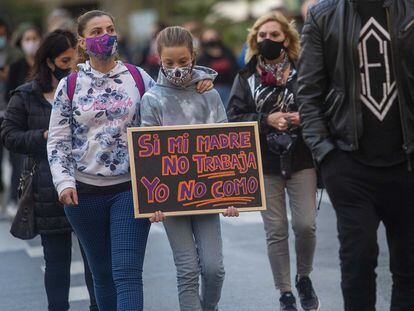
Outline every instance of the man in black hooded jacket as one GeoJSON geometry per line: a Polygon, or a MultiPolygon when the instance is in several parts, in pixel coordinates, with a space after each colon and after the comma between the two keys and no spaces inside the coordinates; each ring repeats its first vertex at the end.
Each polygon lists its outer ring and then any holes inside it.
{"type": "Polygon", "coordinates": [[[412,170],[414,146],[414,0],[323,0],[309,10],[302,38],[302,53],[299,60],[298,97],[304,139],[312,152],[336,212],[339,238],[342,279],[341,283],[346,311],[374,311],[376,298],[375,271],[378,256],[377,231],[380,221],[385,225],[390,255],[390,268],[393,278],[391,311],[414,311],[414,205],[412,195],[414,188],[414,174],[412,170]]]}

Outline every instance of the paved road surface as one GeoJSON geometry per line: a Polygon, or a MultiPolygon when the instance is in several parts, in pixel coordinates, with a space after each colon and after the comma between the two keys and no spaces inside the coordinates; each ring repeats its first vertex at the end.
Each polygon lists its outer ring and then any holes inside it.
{"type": "MultiPolygon", "coordinates": [[[[278,310],[278,297],[274,287],[266,252],[263,227],[260,215],[256,213],[244,213],[237,219],[222,219],[222,233],[224,245],[226,276],[220,307],[220,311],[269,311],[278,310]]],[[[42,311],[47,310],[46,298],[43,286],[43,266],[42,249],[38,238],[28,242],[15,239],[8,234],[9,225],[8,221],[0,221],[0,311],[42,311]]],[[[145,299],[145,311],[171,311],[178,310],[178,301],[176,291],[175,269],[172,259],[171,251],[162,225],[152,225],[149,239],[144,269],[145,299]]],[[[318,217],[318,240],[314,271],[312,277],[324,311],[343,311],[339,282],[338,246],[336,234],[334,214],[328,200],[323,201],[318,217]]],[[[78,247],[75,241],[72,271],[72,278],[70,295],[71,303],[71,310],[87,310],[87,294],[83,279],[83,268],[78,247]]],[[[385,311],[389,308],[391,281],[388,272],[388,260],[384,233],[381,229],[379,237],[381,251],[378,271],[378,311],[385,311]]],[[[295,263],[294,256],[292,256],[292,267],[295,263]]]]}

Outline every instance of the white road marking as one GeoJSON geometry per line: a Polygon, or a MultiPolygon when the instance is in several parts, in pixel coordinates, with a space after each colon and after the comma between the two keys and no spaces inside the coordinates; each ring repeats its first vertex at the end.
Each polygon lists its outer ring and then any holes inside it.
{"type": "Polygon", "coordinates": [[[32,258],[43,257],[43,247],[41,246],[37,246],[33,247],[29,246],[30,245],[26,243],[26,247],[25,249],[28,256],[32,258]]]}
{"type": "Polygon", "coordinates": [[[69,300],[71,302],[78,301],[82,301],[89,300],[89,295],[86,286],[78,286],[76,287],[70,287],[69,300]]]}
{"type": "Polygon", "coordinates": [[[75,275],[84,274],[84,265],[83,261],[72,261],[71,266],[71,275],[75,275]]]}

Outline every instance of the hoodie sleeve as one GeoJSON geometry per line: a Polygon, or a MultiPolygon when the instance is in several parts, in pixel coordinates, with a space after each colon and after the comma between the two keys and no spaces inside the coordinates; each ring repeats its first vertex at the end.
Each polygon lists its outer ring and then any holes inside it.
{"type": "Polygon", "coordinates": [[[213,81],[217,78],[218,74],[216,71],[208,67],[200,66],[195,66],[194,69],[202,71],[203,73],[202,77],[199,77],[197,82],[205,80],[209,80],[213,81]]]}
{"type": "Polygon", "coordinates": [[[59,195],[65,188],[76,188],[76,184],[74,176],[74,162],[72,156],[72,132],[71,128],[72,110],[72,104],[67,95],[67,78],[61,80],[57,88],[50,119],[47,145],[48,157],[50,167],[55,187],[59,195]]]}
{"type": "Polygon", "coordinates": [[[216,113],[216,118],[215,123],[227,123],[228,121],[226,110],[220,96],[216,90],[215,92],[215,96],[214,101],[215,99],[216,113]]]}
{"type": "Polygon", "coordinates": [[[146,93],[142,99],[140,107],[140,111],[141,125],[142,127],[157,126],[162,126],[162,119],[158,105],[158,101],[156,97],[152,94],[150,93],[146,93]]]}

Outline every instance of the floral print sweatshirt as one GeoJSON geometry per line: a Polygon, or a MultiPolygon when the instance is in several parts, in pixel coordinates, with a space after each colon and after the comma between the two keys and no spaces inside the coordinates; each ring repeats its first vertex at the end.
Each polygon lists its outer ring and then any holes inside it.
{"type": "MultiPolygon", "coordinates": [[[[67,92],[67,78],[62,79],[57,88],[52,110],[47,143],[48,157],[54,184],[59,195],[64,189],[71,187],[76,189],[76,181],[96,186],[110,186],[130,181],[128,148],[127,144],[127,128],[136,122],[136,115],[141,99],[138,89],[132,76],[124,64],[120,60],[110,72],[103,74],[93,69],[88,62],[78,65],[79,69],[73,101],[69,100],[67,92]]],[[[150,89],[155,83],[147,73],[138,67],[142,76],[146,90],[150,89]]]]}

